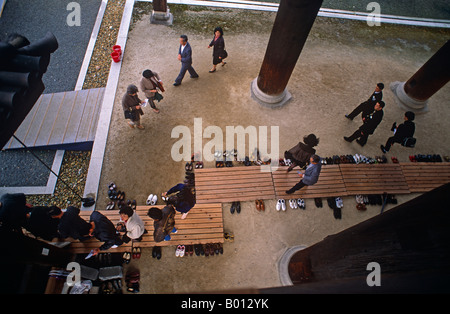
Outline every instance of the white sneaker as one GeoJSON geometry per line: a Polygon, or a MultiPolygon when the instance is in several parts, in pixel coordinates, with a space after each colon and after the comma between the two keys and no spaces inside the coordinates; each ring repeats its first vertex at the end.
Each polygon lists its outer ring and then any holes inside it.
{"type": "Polygon", "coordinates": [[[181,245],[178,245],[176,250],[175,255],[176,257],[180,257],[181,251],[181,245]]]}
{"type": "Polygon", "coordinates": [[[185,255],[185,247],[183,244],[180,249],[180,253],[179,256],[182,257],[185,255]]]}
{"type": "Polygon", "coordinates": [[[277,202],[276,206],[276,210],[279,211],[280,211],[282,206],[281,204],[281,200],[280,198],[277,202]]]}
{"type": "Polygon", "coordinates": [[[336,206],[339,208],[343,208],[343,201],[340,197],[336,197],[336,206]]]}
{"type": "Polygon", "coordinates": [[[147,199],[146,202],[147,205],[152,205],[153,194],[150,194],[147,199]]]}
{"type": "Polygon", "coordinates": [[[293,199],[292,202],[293,200],[293,204],[295,209],[299,208],[297,200],[293,199]]]}
{"type": "Polygon", "coordinates": [[[157,195],[153,195],[151,202],[151,205],[156,205],[158,199],[157,195]]]}
{"type": "Polygon", "coordinates": [[[290,208],[292,209],[296,208],[295,207],[293,203],[293,200],[291,199],[289,199],[289,202],[288,200],[290,208]]]}
{"type": "Polygon", "coordinates": [[[286,207],[285,200],[283,199],[281,199],[281,207],[282,211],[286,211],[286,207]]]}

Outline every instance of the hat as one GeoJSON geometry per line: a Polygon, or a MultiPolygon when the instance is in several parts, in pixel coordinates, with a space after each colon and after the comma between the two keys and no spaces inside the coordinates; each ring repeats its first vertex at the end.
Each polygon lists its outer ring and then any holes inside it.
{"type": "Polygon", "coordinates": [[[127,93],[129,94],[133,94],[137,92],[138,92],[138,90],[137,86],[136,86],[132,84],[130,85],[128,85],[127,89],[127,93]]]}
{"type": "Polygon", "coordinates": [[[153,207],[148,210],[148,216],[153,219],[160,220],[162,218],[162,214],[161,210],[155,207],[153,207]]]}

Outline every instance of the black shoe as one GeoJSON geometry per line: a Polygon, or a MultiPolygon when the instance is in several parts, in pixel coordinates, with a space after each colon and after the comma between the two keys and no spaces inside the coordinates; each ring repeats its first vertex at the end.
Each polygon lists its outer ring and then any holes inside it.
{"type": "Polygon", "coordinates": [[[201,243],[200,246],[200,253],[202,256],[206,254],[205,253],[204,247],[201,243]]]}
{"type": "Polygon", "coordinates": [[[235,206],[236,208],[236,212],[239,214],[241,211],[241,206],[239,200],[238,203],[237,201],[235,206]]]}
{"type": "Polygon", "coordinates": [[[286,194],[290,194],[294,193],[294,191],[288,190],[285,191],[286,194]]]}
{"type": "Polygon", "coordinates": [[[348,115],[346,113],[345,117],[350,120],[352,121],[354,119],[352,118],[348,115]]]}
{"type": "Polygon", "coordinates": [[[344,136],[344,140],[348,142],[352,142],[353,141],[349,139],[351,138],[344,136]]]}
{"type": "Polygon", "coordinates": [[[194,246],[194,251],[196,255],[196,256],[200,256],[200,250],[201,252],[200,247],[200,245],[196,244],[194,246]]]}
{"type": "Polygon", "coordinates": [[[178,86],[182,84],[180,83],[179,83],[176,82],[172,85],[174,86],[178,86]]]}
{"type": "Polygon", "coordinates": [[[315,204],[317,208],[321,208],[323,206],[322,199],[320,198],[315,198],[315,204]]]}
{"type": "Polygon", "coordinates": [[[383,153],[387,153],[387,151],[383,145],[380,145],[380,148],[383,153]]]}
{"type": "Polygon", "coordinates": [[[162,256],[161,247],[155,247],[157,248],[156,257],[159,261],[160,260],[162,256]]]}
{"type": "Polygon", "coordinates": [[[233,215],[236,209],[236,204],[237,203],[233,202],[230,208],[231,215],[232,213],[233,215]]]}
{"type": "Polygon", "coordinates": [[[157,254],[157,252],[156,247],[153,247],[152,252],[152,257],[155,258],[156,258],[157,254]]]}

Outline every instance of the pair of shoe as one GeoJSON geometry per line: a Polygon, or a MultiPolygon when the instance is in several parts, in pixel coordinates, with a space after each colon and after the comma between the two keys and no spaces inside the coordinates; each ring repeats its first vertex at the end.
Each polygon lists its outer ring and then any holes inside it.
{"type": "Polygon", "coordinates": [[[141,255],[141,248],[139,247],[133,247],[132,252],[133,252],[132,257],[134,259],[140,259],[141,255]]]}
{"type": "Polygon", "coordinates": [[[193,163],[194,162],[187,162],[185,165],[185,170],[188,171],[192,171],[194,166],[193,163]]]}
{"type": "Polygon", "coordinates": [[[154,248],[153,246],[152,253],[152,258],[158,258],[156,259],[160,260],[162,255],[161,248],[160,246],[155,246],[154,248]]]}
{"type": "Polygon", "coordinates": [[[139,287],[140,275],[139,271],[131,271],[126,274],[125,280],[127,288],[127,291],[133,293],[138,293],[139,291],[139,287]]]}
{"type": "Polygon", "coordinates": [[[197,162],[195,166],[196,169],[202,169],[204,166],[203,162],[199,161],[201,162],[197,162]]]}
{"type": "Polygon", "coordinates": [[[127,206],[133,208],[131,209],[136,210],[137,204],[136,200],[130,201],[132,200],[127,200],[126,204],[127,206]]]}
{"type": "Polygon", "coordinates": [[[322,208],[323,206],[322,199],[320,198],[316,198],[314,199],[315,203],[315,206],[318,208],[322,208]]]}
{"type": "Polygon", "coordinates": [[[234,242],[234,235],[228,232],[224,232],[224,239],[229,242],[234,242]]]}
{"type": "Polygon", "coordinates": [[[121,279],[116,279],[114,280],[110,280],[102,282],[101,286],[100,286],[98,294],[122,294],[122,284],[121,279]]]}
{"type": "Polygon", "coordinates": [[[279,211],[281,210],[284,211],[286,210],[285,200],[283,199],[279,199],[277,202],[276,206],[276,210],[279,211]]]}
{"type": "Polygon", "coordinates": [[[156,205],[157,201],[158,198],[156,194],[154,195],[155,194],[150,194],[147,199],[146,204],[149,205],[156,205]]]}
{"type": "Polygon", "coordinates": [[[215,163],[215,167],[218,168],[223,168],[225,165],[224,161],[216,161],[215,163]]]}
{"type": "Polygon", "coordinates": [[[239,214],[241,211],[241,206],[240,201],[235,201],[237,202],[232,202],[232,204],[230,208],[231,215],[232,213],[233,215],[235,211],[236,212],[239,214]]]}
{"type": "Polygon", "coordinates": [[[208,243],[204,245],[204,249],[203,251],[205,256],[207,257],[211,255],[212,256],[216,255],[223,254],[223,248],[221,244],[219,243],[208,243]]]}
{"type": "Polygon", "coordinates": [[[127,264],[129,264],[131,260],[131,253],[129,252],[124,252],[122,258],[123,258],[123,262],[127,264]]]}
{"type": "Polygon", "coordinates": [[[393,163],[399,163],[398,159],[396,158],[398,157],[392,156],[391,159],[393,163]]]}
{"type": "Polygon", "coordinates": [[[175,256],[178,257],[183,257],[185,254],[185,246],[183,245],[178,245],[175,252],[175,256]]]}
{"type": "Polygon", "coordinates": [[[255,200],[256,209],[259,211],[265,211],[265,207],[264,202],[263,200],[255,200]]]}
{"type": "Polygon", "coordinates": [[[112,210],[114,209],[116,204],[114,203],[116,202],[109,202],[106,207],[106,210],[112,210]]]}

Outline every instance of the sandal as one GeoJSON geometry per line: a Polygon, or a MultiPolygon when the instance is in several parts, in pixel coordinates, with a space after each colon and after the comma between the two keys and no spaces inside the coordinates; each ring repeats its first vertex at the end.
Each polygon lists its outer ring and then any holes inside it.
{"type": "Polygon", "coordinates": [[[399,163],[397,158],[394,156],[392,157],[391,158],[392,162],[395,163],[399,163]]]}

